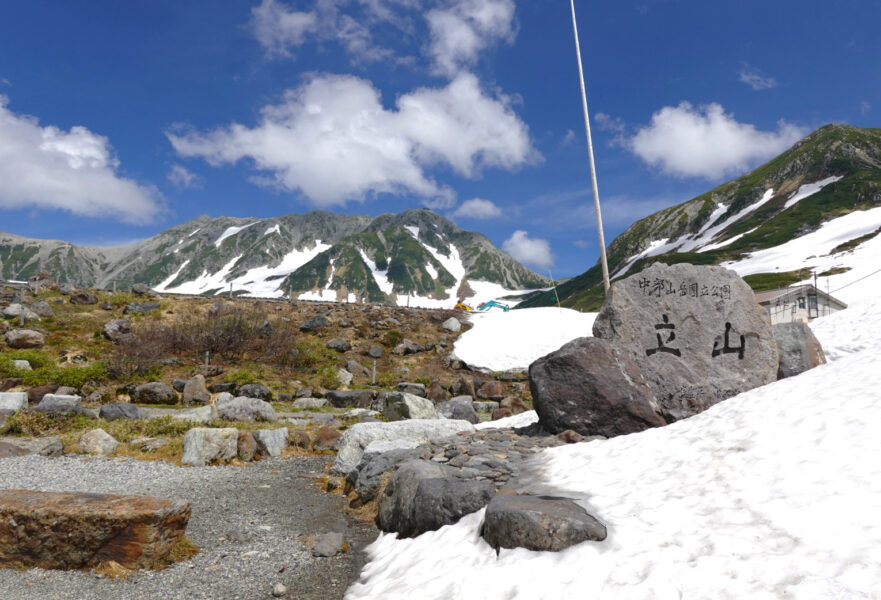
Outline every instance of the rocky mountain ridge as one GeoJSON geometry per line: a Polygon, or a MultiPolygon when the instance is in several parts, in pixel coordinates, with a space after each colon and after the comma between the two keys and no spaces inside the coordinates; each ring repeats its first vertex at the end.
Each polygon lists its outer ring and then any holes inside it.
{"type": "MultiPolygon", "coordinates": [[[[881,206],[881,129],[863,129],[834,123],[820,128],[771,161],[746,174],[683,203],[657,212],[636,222],[612,241],[608,248],[609,271],[613,279],[641,270],[653,262],[705,264],[723,264],[736,270],[758,252],[778,247],[816,232],[827,223],[857,211],[866,211],[881,206]]],[[[585,310],[598,310],[603,298],[601,271],[599,264],[557,287],[562,305],[585,310]]],[[[782,287],[806,279],[812,265],[807,263],[803,269],[787,272],[771,271],[772,276],[753,278],[765,286],[782,287]]],[[[842,252],[868,241],[879,232],[854,231],[852,236],[842,242],[842,252]]],[[[556,299],[551,291],[521,303],[520,307],[556,305],[556,299]]],[[[750,275],[761,275],[755,268],[749,268],[750,275]]]]}
{"type": "Polygon", "coordinates": [[[35,240],[0,232],[0,278],[22,280],[46,270],[60,283],[106,288],[144,283],[160,291],[212,295],[224,292],[267,297],[287,296],[308,299],[379,302],[450,307],[459,299],[474,297],[478,290],[497,292],[546,287],[550,281],[521,265],[479,233],[462,230],[446,218],[423,208],[371,218],[318,211],[264,219],[203,216],[166,230],[146,240],[123,247],[89,248],[52,240],[35,240]]]}

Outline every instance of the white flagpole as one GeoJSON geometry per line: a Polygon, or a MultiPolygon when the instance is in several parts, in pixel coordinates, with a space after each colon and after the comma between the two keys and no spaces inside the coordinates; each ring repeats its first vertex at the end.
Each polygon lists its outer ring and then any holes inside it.
{"type": "Polygon", "coordinates": [[[574,0],[570,0],[573,27],[579,75],[588,152],[598,232],[600,248],[600,254],[605,294],[609,294],[610,284],[600,205],[591,133],[581,55],[574,5],[574,0]]]}

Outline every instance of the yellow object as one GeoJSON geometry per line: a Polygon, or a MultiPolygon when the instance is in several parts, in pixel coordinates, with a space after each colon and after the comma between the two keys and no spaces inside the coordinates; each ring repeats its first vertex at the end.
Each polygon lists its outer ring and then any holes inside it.
{"type": "Polygon", "coordinates": [[[460,302],[456,304],[455,309],[456,310],[466,311],[473,312],[474,309],[465,303],[460,302]]]}

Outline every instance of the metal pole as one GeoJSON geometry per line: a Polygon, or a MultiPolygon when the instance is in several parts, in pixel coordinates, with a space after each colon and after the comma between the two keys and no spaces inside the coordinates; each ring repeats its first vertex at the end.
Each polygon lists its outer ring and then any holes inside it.
{"type": "Polygon", "coordinates": [[[24,295],[24,285],[22,285],[20,289],[20,328],[24,328],[25,324],[25,318],[24,295]]]}
{"type": "Polygon", "coordinates": [[[376,382],[376,360],[373,360],[372,376],[371,381],[371,382],[374,386],[376,382]]]}
{"type": "Polygon", "coordinates": [[[551,272],[550,269],[548,272],[550,280],[551,279],[554,291],[556,300],[558,305],[558,308],[561,308],[561,306],[558,293],[557,292],[557,288],[555,280],[554,280],[551,272]]]}
{"type": "Polygon", "coordinates": [[[608,268],[598,189],[588,109],[578,33],[574,5],[574,0],[570,0],[571,11],[577,59],[582,100],[583,113],[585,124],[586,136],[591,175],[592,186],[599,239],[601,264],[603,276],[604,289],[607,296],[609,292],[610,285],[608,268]]]}

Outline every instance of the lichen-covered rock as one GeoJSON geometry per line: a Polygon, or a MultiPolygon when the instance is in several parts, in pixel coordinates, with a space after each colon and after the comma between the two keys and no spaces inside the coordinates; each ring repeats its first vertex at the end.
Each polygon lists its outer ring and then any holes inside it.
{"type": "Polygon", "coordinates": [[[276,429],[263,429],[254,431],[253,435],[260,450],[269,456],[274,457],[280,456],[282,452],[288,445],[288,430],[284,428],[276,429]]]}
{"type": "Polygon", "coordinates": [[[102,327],[102,335],[111,342],[118,344],[131,339],[132,335],[131,323],[128,319],[123,318],[111,320],[102,327]]]}
{"type": "Polygon", "coordinates": [[[42,333],[28,329],[12,329],[5,334],[6,343],[9,347],[15,349],[29,349],[42,347],[45,343],[45,339],[42,333]]]}
{"type": "Polygon", "coordinates": [[[813,368],[826,363],[825,355],[821,345],[807,324],[799,322],[774,324],[773,333],[777,344],[779,361],[778,370],[778,379],[794,376],[813,368]]]}
{"type": "Polygon", "coordinates": [[[236,457],[238,452],[238,430],[234,428],[192,428],[184,435],[184,452],[181,460],[182,464],[197,466],[204,466],[216,460],[228,461],[236,457]]]}
{"type": "Polygon", "coordinates": [[[82,453],[103,456],[107,456],[113,453],[119,445],[119,442],[104,430],[99,428],[89,431],[82,435],[79,441],[77,449],[82,453]]]}
{"type": "Polygon", "coordinates": [[[142,418],[141,411],[138,407],[130,403],[118,402],[114,402],[100,407],[99,412],[100,419],[109,420],[126,419],[133,420],[142,418]]]}
{"type": "Polygon", "coordinates": [[[273,408],[269,403],[259,399],[240,396],[229,400],[224,400],[218,399],[216,406],[219,418],[234,421],[244,421],[248,422],[261,421],[273,421],[277,420],[277,416],[273,408]]]}
{"type": "Polygon", "coordinates": [[[197,374],[185,383],[182,393],[182,402],[184,406],[203,405],[210,403],[211,399],[211,395],[206,386],[205,379],[201,374],[197,374]]]}
{"type": "Polygon", "coordinates": [[[26,392],[0,392],[0,410],[11,411],[13,412],[24,409],[28,407],[28,397],[26,392]]]}
{"type": "Polygon", "coordinates": [[[432,402],[426,398],[403,392],[395,392],[386,395],[384,398],[384,403],[382,411],[383,415],[390,421],[395,421],[407,419],[437,419],[439,416],[432,402]]]}

